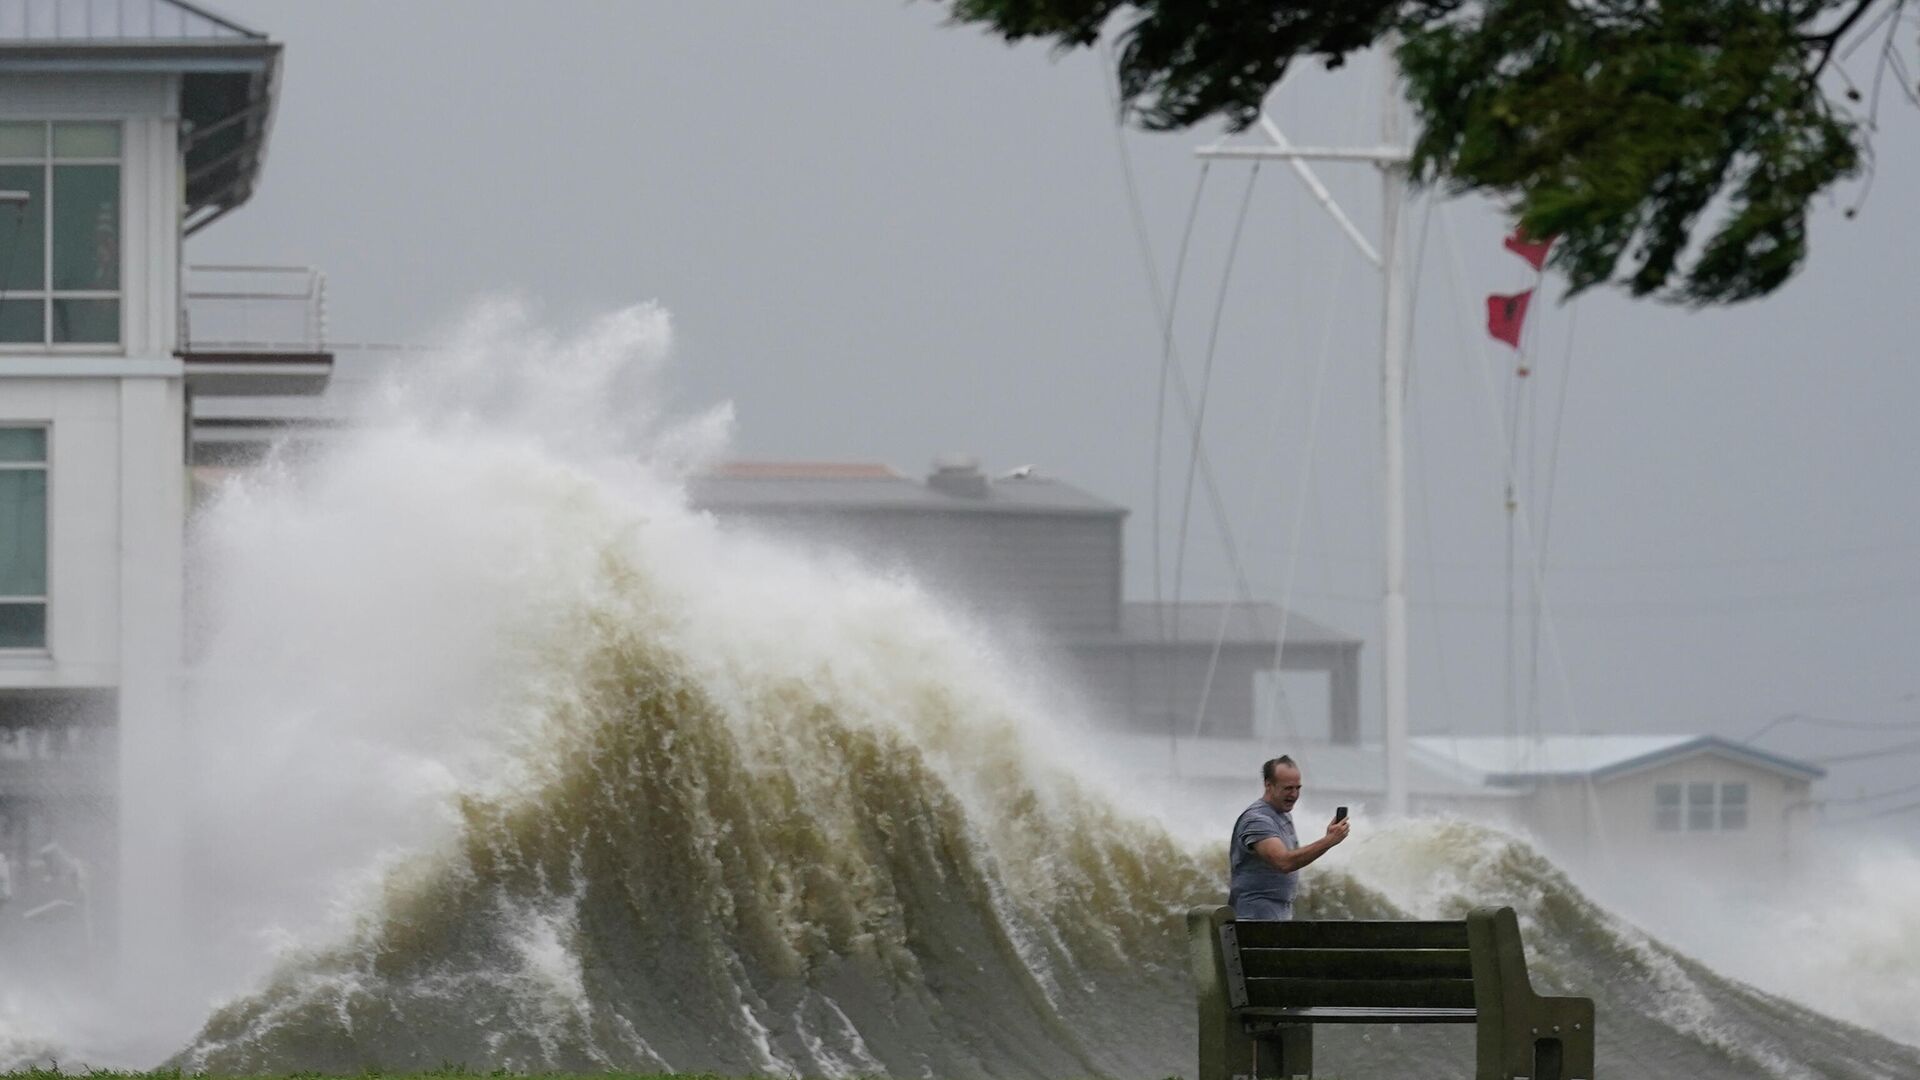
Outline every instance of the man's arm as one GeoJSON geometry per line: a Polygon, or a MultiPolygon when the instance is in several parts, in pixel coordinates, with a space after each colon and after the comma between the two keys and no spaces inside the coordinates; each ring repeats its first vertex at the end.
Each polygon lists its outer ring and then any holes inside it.
{"type": "Polygon", "coordinates": [[[1287,848],[1283,839],[1278,836],[1270,836],[1258,841],[1251,850],[1270,866],[1283,872],[1294,872],[1310,864],[1347,837],[1351,825],[1345,820],[1333,824],[1322,838],[1296,848],[1287,848]]]}

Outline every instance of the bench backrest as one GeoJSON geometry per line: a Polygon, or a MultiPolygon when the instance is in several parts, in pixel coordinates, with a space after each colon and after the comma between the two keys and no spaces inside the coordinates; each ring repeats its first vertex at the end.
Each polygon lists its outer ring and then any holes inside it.
{"type": "Polygon", "coordinates": [[[1313,1022],[1475,1022],[1477,1080],[1590,1080],[1594,1075],[1594,1007],[1590,998],[1542,997],[1531,987],[1516,914],[1511,908],[1476,909],[1463,921],[1240,922],[1228,907],[1194,908],[1187,917],[1198,1014],[1199,1080],[1311,1075],[1313,1022]],[[1256,1043],[1276,1055],[1261,1059],[1256,1043]]]}
{"type": "Polygon", "coordinates": [[[1466,921],[1230,922],[1219,925],[1225,956],[1228,998],[1231,1007],[1472,1008],[1475,1004],[1473,967],[1466,921]]]}

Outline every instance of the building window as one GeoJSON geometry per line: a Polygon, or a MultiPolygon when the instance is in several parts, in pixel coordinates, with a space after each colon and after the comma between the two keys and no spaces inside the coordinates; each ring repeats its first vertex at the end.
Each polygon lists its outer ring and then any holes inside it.
{"type": "Polygon", "coordinates": [[[1681,785],[1676,783],[1662,783],[1655,786],[1655,828],[1660,831],[1678,831],[1681,826],[1681,785]]]}
{"type": "Polygon", "coordinates": [[[113,122],[44,123],[0,122],[0,237],[0,346],[115,345],[121,341],[121,125],[113,122]]]}
{"type": "Polygon", "coordinates": [[[47,429],[43,427],[0,427],[0,649],[43,649],[46,643],[47,594],[47,429]]]}
{"type": "Polygon", "coordinates": [[[1681,831],[1683,819],[1686,831],[1742,830],[1748,827],[1748,784],[1744,782],[1715,783],[1709,782],[1661,783],[1655,785],[1655,829],[1664,832],[1681,831]]]}
{"type": "Polygon", "coordinates": [[[1687,831],[1712,831],[1715,826],[1715,785],[1710,782],[1691,782],[1686,785],[1687,817],[1687,831]]]}
{"type": "Polygon", "coordinates": [[[1720,785],[1720,827],[1724,830],[1743,830],[1747,827],[1748,785],[1742,781],[1735,783],[1724,783],[1720,785]]]}

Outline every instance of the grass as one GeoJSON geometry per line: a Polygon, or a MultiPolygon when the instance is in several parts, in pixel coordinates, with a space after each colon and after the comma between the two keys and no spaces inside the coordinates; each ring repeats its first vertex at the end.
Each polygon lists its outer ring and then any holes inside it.
{"type": "MultiPolygon", "coordinates": [[[[740,1077],[711,1073],[644,1073],[613,1071],[585,1073],[486,1071],[447,1064],[436,1070],[399,1072],[368,1070],[356,1073],[326,1073],[310,1071],[283,1073],[239,1074],[186,1073],[174,1068],[141,1072],[102,1070],[64,1071],[56,1065],[51,1068],[36,1068],[0,1073],[0,1080],[514,1080],[772,1080],[764,1077],[740,1077]]],[[[862,1080],[888,1080],[882,1074],[862,1080]]],[[[1185,1080],[1177,1075],[1164,1080],[1185,1080]]]]}
{"type": "Polygon", "coordinates": [[[353,1080],[487,1080],[491,1078],[518,1080],[747,1080],[710,1073],[680,1073],[666,1074],[623,1072],[569,1073],[518,1073],[505,1070],[484,1071],[457,1066],[447,1066],[431,1071],[391,1072],[377,1070],[340,1074],[304,1071],[287,1073],[239,1074],[186,1073],[178,1070],[131,1072],[104,1070],[65,1071],[56,1066],[52,1068],[37,1068],[0,1073],[0,1080],[216,1080],[353,1080]]]}
{"type": "MultiPolygon", "coordinates": [[[[591,1073],[559,1073],[553,1072],[519,1073],[503,1070],[485,1071],[452,1065],[429,1071],[397,1072],[370,1070],[357,1073],[325,1073],[308,1071],[287,1073],[235,1074],[186,1073],[179,1070],[160,1070],[137,1072],[102,1070],[64,1071],[56,1066],[52,1068],[38,1068],[0,1073],[0,1080],[343,1080],[488,1080],[493,1077],[502,1080],[768,1080],[764,1078],[735,1077],[711,1073],[641,1073],[612,1071],[591,1073]]],[[[1181,1077],[1169,1077],[1165,1080],[1185,1080],[1181,1077]]],[[[883,1076],[867,1080],[887,1080],[883,1076]]]]}

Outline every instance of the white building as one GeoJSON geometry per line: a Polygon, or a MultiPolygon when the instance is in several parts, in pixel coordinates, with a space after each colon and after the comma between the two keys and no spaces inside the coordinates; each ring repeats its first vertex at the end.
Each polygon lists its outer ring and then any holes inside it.
{"type": "Polygon", "coordinates": [[[1812,784],[1826,773],[1818,766],[1711,735],[1589,735],[1510,739],[1498,737],[1420,737],[1413,739],[1413,755],[1436,771],[1483,788],[1516,792],[1513,821],[1567,860],[1590,863],[1659,861],[1708,873],[1777,869],[1801,849],[1813,806],[1812,784]]]}
{"type": "MultiPolygon", "coordinates": [[[[1721,876],[1776,872],[1804,846],[1815,801],[1811,785],[1825,774],[1821,768],[1712,735],[1625,735],[1473,736],[1418,736],[1411,740],[1409,767],[1410,809],[1415,813],[1456,816],[1508,829],[1531,838],[1563,863],[1605,870],[1623,864],[1664,863],[1670,868],[1721,876]]],[[[1304,778],[1303,811],[1318,816],[1338,805],[1352,805],[1361,822],[1384,805],[1384,755],[1379,745],[1336,745],[1298,739],[1155,739],[1134,736],[1106,739],[1104,758],[1136,790],[1150,794],[1189,832],[1223,831],[1239,810],[1260,795],[1259,763],[1284,751],[1301,763],[1304,778]]]]}
{"type": "MultiPolygon", "coordinates": [[[[257,180],[274,106],[280,46],[197,5],[171,0],[0,0],[0,850],[13,864],[16,893],[35,854],[51,840],[81,856],[92,869],[95,926],[111,936],[115,922],[105,910],[120,883],[137,880],[117,914],[123,931],[142,921],[169,925],[181,900],[182,815],[171,785],[182,744],[183,571],[189,417],[193,397],[231,393],[311,392],[324,384],[330,361],[321,351],[281,354],[197,348],[186,335],[182,256],[185,238],[246,201],[257,180]]],[[[157,941],[165,935],[125,934],[125,941],[157,941]]]]}

